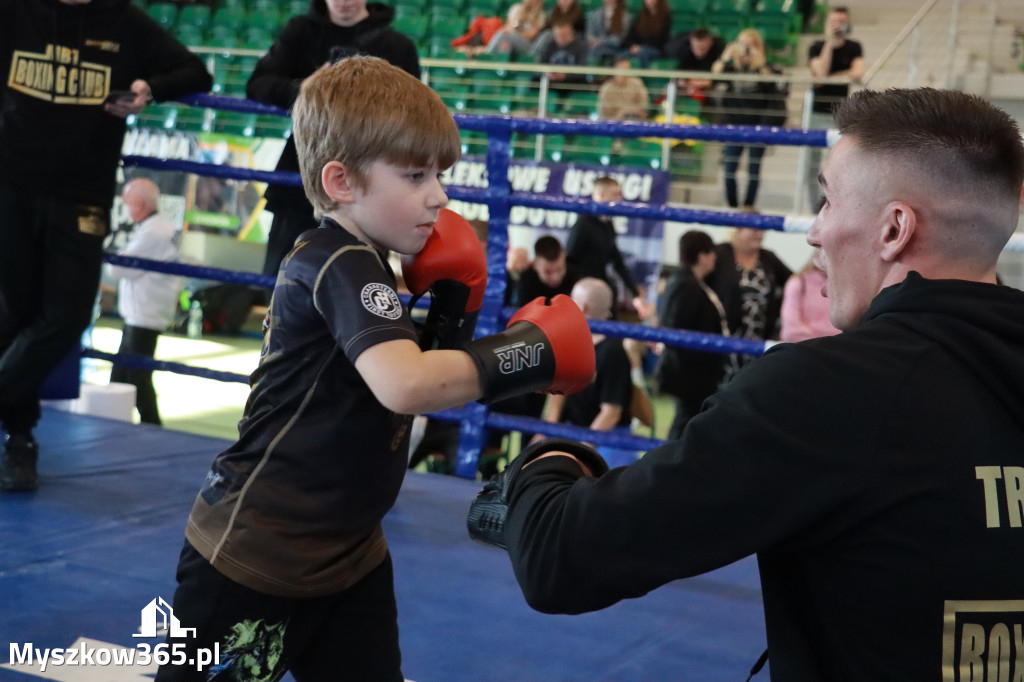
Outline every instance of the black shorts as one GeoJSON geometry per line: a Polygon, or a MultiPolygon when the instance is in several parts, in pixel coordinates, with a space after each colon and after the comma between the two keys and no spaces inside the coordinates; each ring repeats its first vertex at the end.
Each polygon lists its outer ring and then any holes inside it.
{"type": "Polygon", "coordinates": [[[157,673],[156,682],[201,681],[277,681],[289,670],[297,682],[337,682],[341,680],[403,682],[391,556],[359,582],[341,593],[322,597],[290,598],[267,595],[234,582],[212,567],[207,560],[186,542],[177,569],[178,586],[173,599],[173,614],[183,628],[195,628],[195,636],[167,637],[168,651],[174,651],[178,660],[197,660],[200,648],[212,651],[219,647],[219,662],[197,672],[196,665],[162,665],[157,673]]]}

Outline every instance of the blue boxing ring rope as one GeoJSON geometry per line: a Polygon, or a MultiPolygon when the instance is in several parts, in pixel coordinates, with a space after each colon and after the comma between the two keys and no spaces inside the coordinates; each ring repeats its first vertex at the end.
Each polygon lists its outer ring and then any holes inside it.
{"type": "MultiPolygon", "coordinates": [[[[489,185],[485,189],[448,186],[446,192],[451,199],[486,205],[489,210],[487,252],[488,280],[477,326],[478,337],[500,331],[517,309],[504,307],[505,267],[510,209],[513,205],[587,213],[802,233],[809,231],[813,218],[808,216],[761,215],[690,209],[632,202],[598,203],[588,199],[564,199],[511,191],[509,167],[512,132],[541,135],[570,133],[622,137],[656,137],[799,146],[831,147],[838,138],[836,131],[725,125],[683,125],[662,123],[560,120],[457,114],[453,116],[461,129],[485,132],[488,136],[485,164],[489,185]]],[[[484,404],[472,403],[460,409],[443,410],[427,417],[461,423],[455,470],[457,476],[475,478],[479,456],[487,439],[487,427],[524,432],[537,432],[629,450],[646,451],[664,442],[657,439],[607,432],[490,412],[484,404]]],[[[766,348],[763,342],[685,331],[614,322],[590,320],[592,331],[615,337],[635,339],[700,350],[760,356],[766,348]]],[[[222,178],[301,186],[300,174],[253,170],[222,165],[139,156],[123,156],[122,165],[164,171],[175,171],[222,178]]],[[[272,288],[274,277],[219,269],[106,254],[104,260],[114,264],[197,278],[272,288]]],[[[248,376],[128,355],[114,355],[85,347],[82,356],[137,368],[161,370],[224,381],[248,383],[248,376]]],[[[290,112],[252,101],[198,93],[179,100],[186,105],[244,112],[288,116],[290,112]]],[[[1014,240],[1007,249],[1024,251],[1024,240],[1014,240]]]]}

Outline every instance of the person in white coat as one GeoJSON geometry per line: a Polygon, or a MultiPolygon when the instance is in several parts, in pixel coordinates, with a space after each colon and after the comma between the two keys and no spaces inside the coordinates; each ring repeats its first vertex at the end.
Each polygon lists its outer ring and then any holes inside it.
{"type": "MultiPolygon", "coordinates": [[[[131,354],[153,358],[159,336],[173,321],[183,283],[182,277],[150,271],[107,264],[107,274],[118,281],[118,310],[125,322],[118,354],[131,354]]],[[[178,255],[176,227],[158,211],[160,192],[155,183],[147,178],[136,178],[125,184],[121,197],[134,226],[126,246],[118,253],[122,255],[165,261],[177,260],[178,255]]],[[[130,368],[116,363],[112,369],[110,381],[131,384],[137,388],[136,404],[142,423],[161,424],[151,370],[130,368]]]]}

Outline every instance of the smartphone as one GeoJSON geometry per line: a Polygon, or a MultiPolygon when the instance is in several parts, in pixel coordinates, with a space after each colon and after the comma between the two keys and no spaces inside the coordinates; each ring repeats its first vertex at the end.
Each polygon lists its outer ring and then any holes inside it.
{"type": "Polygon", "coordinates": [[[130,103],[136,99],[136,93],[129,90],[116,90],[110,92],[104,101],[104,104],[130,103]]]}

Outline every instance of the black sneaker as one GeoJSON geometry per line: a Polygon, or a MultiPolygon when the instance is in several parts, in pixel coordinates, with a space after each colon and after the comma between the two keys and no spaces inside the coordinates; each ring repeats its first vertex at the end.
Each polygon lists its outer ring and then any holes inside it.
{"type": "Polygon", "coordinates": [[[38,446],[31,434],[17,433],[7,436],[0,466],[0,490],[11,491],[35,491],[38,487],[36,466],[38,454],[38,446]]]}

